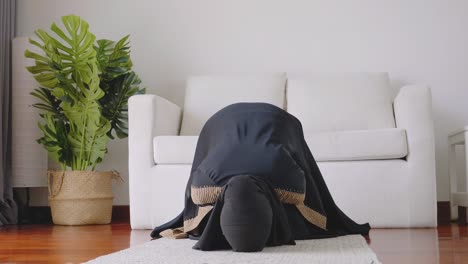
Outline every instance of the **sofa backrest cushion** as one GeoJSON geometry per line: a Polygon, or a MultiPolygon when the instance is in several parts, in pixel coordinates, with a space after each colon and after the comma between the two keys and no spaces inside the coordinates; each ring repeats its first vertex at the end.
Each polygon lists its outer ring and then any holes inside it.
{"type": "Polygon", "coordinates": [[[190,77],[187,82],[181,130],[180,135],[198,135],[206,121],[215,113],[224,107],[234,103],[243,102],[265,102],[284,108],[285,98],[286,74],[270,74],[268,75],[230,75],[208,76],[198,76],[190,77]]]}
{"type": "Polygon", "coordinates": [[[353,130],[360,130],[390,128],[395,127],[392,102],[393,98],[388,73],[316,73],[304,75],[289,75],[286,96],[287,111],[296,116],[302,123],[305,134],[306,133],[353,130]]]}

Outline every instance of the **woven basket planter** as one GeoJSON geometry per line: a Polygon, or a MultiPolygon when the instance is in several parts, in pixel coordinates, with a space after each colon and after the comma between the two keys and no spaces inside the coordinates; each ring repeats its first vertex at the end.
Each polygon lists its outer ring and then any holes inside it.
{"type": "Polygon", "coordinates": [[[113,199],[112,186],[112,180],[121,177],[114,172],[76,171],[48,171],[49,185],[49,200],[54,224],[61,225],[79,225],[102,224],[109,224],[111,220],[113,199]]]}

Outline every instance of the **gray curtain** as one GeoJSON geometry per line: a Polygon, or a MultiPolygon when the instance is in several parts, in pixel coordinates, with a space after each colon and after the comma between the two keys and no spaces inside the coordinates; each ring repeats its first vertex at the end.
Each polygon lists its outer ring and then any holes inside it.
{"type": "Polygon", "coordinates": [[[17,208],[13,198],[13,192],[10,172],[11,162],[11,137],[11,115],[10,111],[11,91],[11,45],[15,32],[16,0],[0,0],[0,226],[8,224],[15,224],[17,221],[17,208]]]}

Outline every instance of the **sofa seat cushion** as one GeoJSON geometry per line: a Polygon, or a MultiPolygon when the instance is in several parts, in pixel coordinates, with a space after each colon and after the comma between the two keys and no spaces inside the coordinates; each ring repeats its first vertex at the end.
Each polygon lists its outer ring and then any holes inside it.
{"type": "Polygon", "coordinates": [[[198,136],[158,136],[153,139],[154,156],[154,160],[156,164],[192,164],[193,160],[198,139],[198,136]]]}
{"type": "Polygon", "coordinates": [[[365,130],[338,131],[334,132],[310,133],[305,135],[305,139],[316,161],[341,161],[364,160],[394,159],[406,157],[408,152],[406,134],[405,129],[393,128],[387,129],[365,130]]]}
{"type": "MultiPolygon", "coordinates": [[[[316,161],[341,161],[364,160],[393,159],[404,158],[408,153],[406,137],[406,131],[403,129],[394,128],[392,129],[365,130],[330,132],[306,134],[305,139],[316,161]]],[[[197,143],[198,136],[158,136],[153,139],[154,155],[154,160],[156,164],[192,164],[197,143]]]]}

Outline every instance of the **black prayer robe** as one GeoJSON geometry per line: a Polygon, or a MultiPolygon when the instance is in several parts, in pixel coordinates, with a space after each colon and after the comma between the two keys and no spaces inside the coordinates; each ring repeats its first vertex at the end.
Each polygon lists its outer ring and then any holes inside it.
{"type": "Polygon", "coordinates": [[[238,103],[226,107],[214,114],[205,124],[200,134],[190,175],[185,192],[185,208],[174,220],[155,228],[151,234],[153,238],[164,236],[179,238],[191,237],[199,240],[193,248],[204,250],[230,249],[221,231],[219,217],[223,202],[223,188],[230,178],[240,175],[253,175],[268,194],[268,198],[273,209],[273,224],[267,246],[294,244],[294,240],[331,237],[352,234],[368,235],[370,224],[359,225],[344,214],[336,205],[327,187],[315,160],[305,141],[300,121],[292,115],[277,107],[266,103],[238,103]]]}

